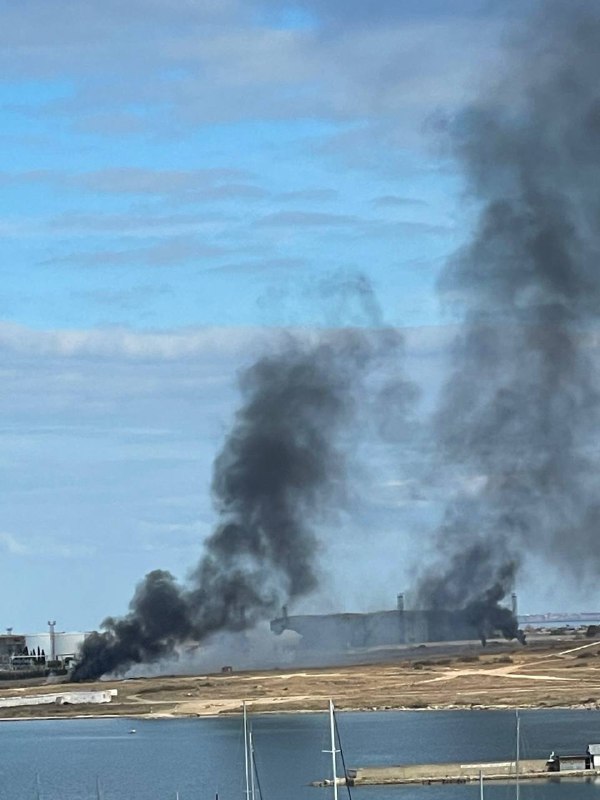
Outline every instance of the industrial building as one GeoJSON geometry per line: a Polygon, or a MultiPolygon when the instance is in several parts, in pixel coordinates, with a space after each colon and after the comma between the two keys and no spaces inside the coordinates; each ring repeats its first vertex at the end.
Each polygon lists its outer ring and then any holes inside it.
{"type": "Polygon", "coordinates": [[[66,665],[75,658],[88,633],[82,632],[66,632],[46,631],[46,632],[27,634],[25,636],[27,649],[30,653],[39,651],[45,653],[47,658],[52,661],[59,661],[66,665]]]}
{"type": "Polygon", "coordinates": [[[13,657],[23,652],[26,645],[26,639],[24,635],[13,634],[10,628],[7,633],[0,636],[0,669],[7,668],[10,664],[13,657]]]}
{"type": "Polygon", "coordinates": [[[45,668],[51,665],[58,667],[67,667],[77,655],[88,633],[84,632],[60,632],[55,630],[56,622],[48,622],[49,628],[46,632],[27,634],[13,634],[11,629],[7,629],[7,633],[0,635],[0,670],[12,670],[38,668],[45,668]]]}
{"type": "MultiPolygon", "coordinates": [[[[450,641],[480,640],[486,636],[497,635],[495,631],[481,631],[463,610],[428,609],[424,610],[405,610],[404,595],[398,594],[396,609],[367,613],[339,613],[323,615],[288,615],[287,608],[283,607],[281,616],[271,621],[270,630],[279,635],[288,629],[302,635],[301,646],[306,649],[339,651],[350,649],[450,641]]],[[[516,616],[516,595],[512,594],[512,613],[516,616]]]]}

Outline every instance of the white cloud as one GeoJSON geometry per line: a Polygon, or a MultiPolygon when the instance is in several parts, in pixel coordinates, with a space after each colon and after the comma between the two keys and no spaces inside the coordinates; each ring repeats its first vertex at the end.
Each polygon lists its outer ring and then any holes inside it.
{"type": "MultiPolygon", "coordinates": [[[[170,330],[144,331],[114,327],[103,328],[38,330],[25,325],[0,321],[0,353],[70,359],[82,357],[133,360],[155,359],[160,361],[187,360],[204,356],[218,358],[226,356],[252,357],[279,345],[290,334],[310,339],[320,335],[319,330],[307,328],[224,327],[210,326],[170,330]]],[[[438,357],[445,352],[459,329],[457,325],[401,328],[406,342],[408,357],[438,357]]]]}
{"type": "Polygon", "coordinates": [[[109,4],[32,3],[14,4],[2,1],[3,31],[10,31],[10,40],[0,41],[0,66],[6,79],[71,77],[75,93],[66,92],[46,107],[46,113],[100,122],[126,115],[128,129],[151,116],[154,125],[162,118],[169,126],[245,119],[320,118],[361,121],[372,115],[401,115],[402,122],[410,109],[430,110],[432,106],[454,104],[462,100],[475,63],[480,65],[490,58],[499,27],[493,18],[437,13],[419,16],[398,14],[381,18],[376,9],[344,27],[341,11],[336,26],[280,27],[275,18],[257,23],[253,3],[227,2],[217,12],[203,3],[177,3],[168,15],[163,4],[127,1],[119,5],[119,12],[109,4]]]}
{"type": "Polygon", "coordinates": [[[96,548],[89,544],[69,544],[47,539],[37,536],[29,537],[25,540],[10,533],[0,531],[0,547],[10,555],[30,559],[50,558],[57,559],[74,559],[87,558],[93,556],[96,548]]]}
{"type": "Polygon", "coordinates": [[[8,322],[0,322],[0,352],[29,356],[68,358],[80,357],[137,360],[155,359],[164,361],[185,360],[205,355],[218,356],[247,353],[266,345],[270,337],[265,329],[240,327],[226,328],[209,327],[171,331],[154,331],[142,332],[121,328],[78,330],[57,330],[39,331],[26,326],[8,322]]]}

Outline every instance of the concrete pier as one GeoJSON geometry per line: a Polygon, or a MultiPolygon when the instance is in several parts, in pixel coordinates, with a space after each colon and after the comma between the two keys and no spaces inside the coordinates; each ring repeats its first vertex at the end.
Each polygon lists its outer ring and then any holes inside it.
{"type": "MultiPolygon", "coordinates": [[[[516,773],[516,765],[514,761],[497,762],[399,765],[395,766],[365,767],[347,770],[347,781],[349,785],[431,784],[440,783],[465,783],[479,781],[480,773],[486,782],[514,780],[516,773]]],[[[521,780],[547,779],[582,777],[594,777],[600,774],[600,770],[595,769],[575,770],[566,770],[558,772],[548,772],[544,758],[537,760],[521,760],[519,766],[519,776],[521,780]]]]}

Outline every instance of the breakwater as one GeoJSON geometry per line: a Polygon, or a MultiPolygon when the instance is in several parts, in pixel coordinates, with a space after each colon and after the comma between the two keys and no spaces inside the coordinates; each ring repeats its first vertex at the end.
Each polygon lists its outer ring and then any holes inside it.
{"type": "MultiPolygon", "coordinates": [[[[512,761],[497,762],[452,763],[440,764],[421,764],[365,767],[354,769],[348,769],[346,778],[349,785],[384,785],[468,783],[480,780],[481,775],[486,782],[516,780],[516,763],[512,761]]],[[[564,770],[560,772],[548,772],[545,759],[531,759],[519,761],[519,780],[545,780],[561,777],[596,777],[600,771],[595,769],[573,770],[564,770]]]]}

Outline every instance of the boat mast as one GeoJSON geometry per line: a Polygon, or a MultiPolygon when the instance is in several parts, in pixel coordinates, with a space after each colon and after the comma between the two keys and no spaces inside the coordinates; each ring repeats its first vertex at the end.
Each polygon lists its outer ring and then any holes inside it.
{"type": "Polygon", "coordinates": [[[252,730],[248,730],[249,751],[250,771],[251,783],[250,787],[251,795],[251,800],[255,800],[255,772],[254,751],[252,730]]]}
{"type": "Polygon", "coordinates": [[[248,747],[249,749],[248,737],[247,714],[246,701],[243,701],[243,715],[244,737],[244,753],[245,775],[245,790],[246,800],[250,800],[250,791],[248,747]]]}
{"type": "Polygon", "coordinates": [[[331,751],[325,751],[327,752],[331,752],[332,760],[332,778],[334,793],[334,800],[338,800],[338,790],[336,768],[336,757],[338,750],[336,750],[335,731],[334,706],[333,702],[331,699],[329,702],[330,730],[330,737],[331,751]]]}
{"type": "Polygon", "coordinates": [[[520,710],[516,709],[516,800],[519,800],[520,792],[519,774],[520,772],[520,720],[519,711],[520,710]]]}
{"type": "Polygon", "coordinates": [[[484,796],[483,777],[483,773],[481,769],[479,772],[479,776],[480,796],[480,800],[484,800],[484,796]]]}

